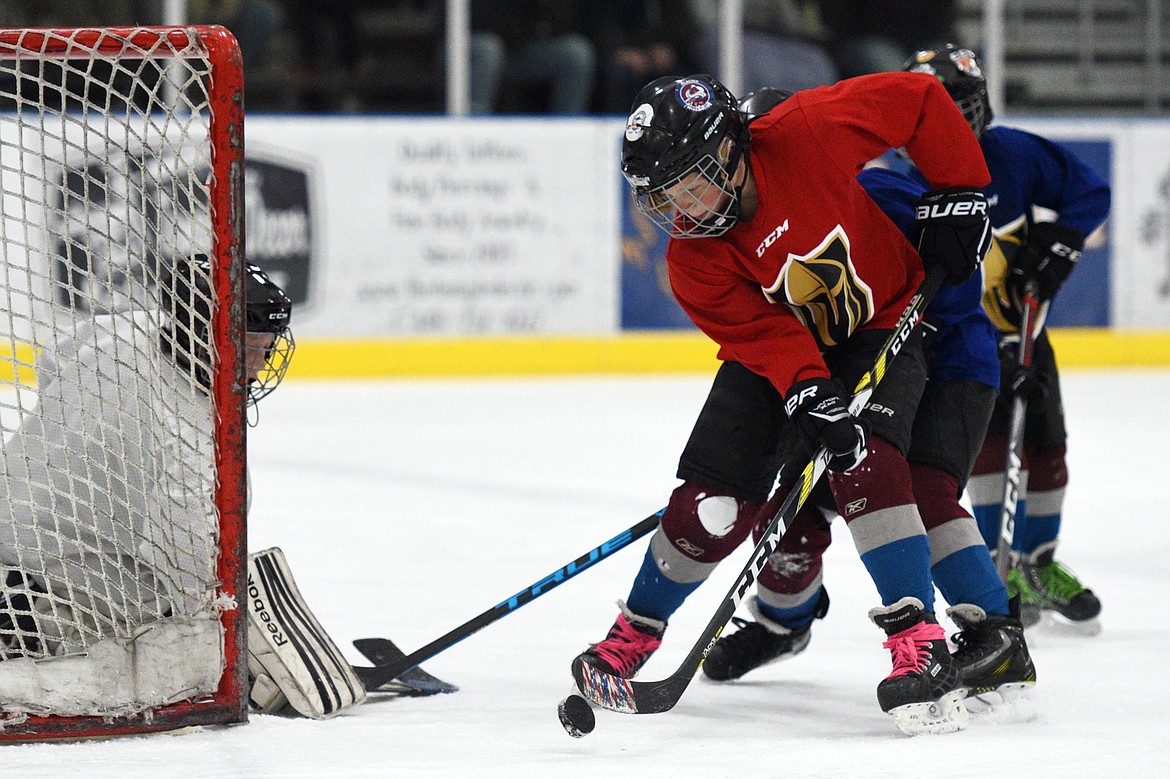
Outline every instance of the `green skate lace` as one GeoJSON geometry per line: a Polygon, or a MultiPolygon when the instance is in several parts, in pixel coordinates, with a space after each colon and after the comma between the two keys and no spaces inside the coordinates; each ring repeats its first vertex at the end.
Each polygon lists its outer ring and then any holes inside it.
{"type": "Polygon", "coordinates": [[[1043,594],[1031,586],[1027,580],[1019,567],[1014,567],[1009,570],[1007,585],[1009,597],[1013,597],[1019,593],[1022,603],[1042,604],[1044,600],[1043,594]]]}
{"type": "Polygon", "coordinates": [[[1084,591],[1084,587],[1073,573],[1055,559],[1052,563],[1038,570],[1040,580],[1050,598],[1057,601],[1068,602],[1084,591]]]}

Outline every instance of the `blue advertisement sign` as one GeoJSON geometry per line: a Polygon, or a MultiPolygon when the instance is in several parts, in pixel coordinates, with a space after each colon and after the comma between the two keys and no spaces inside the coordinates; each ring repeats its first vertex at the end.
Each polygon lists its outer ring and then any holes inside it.
{"type": "MultiPolygon", "coordinates": [[[[1112,291],[1110,279],[1111,250],[1110,221],[1106,221],[1103,231],[1098,231],[1094,238],[1104,235],[1104,241],[1090,240],[1076,269],[1068,278],[1052,302],[1046,324],[1052,326],[1101,327],[1110,325],[1110,303],[1112,291]]],[[[1070,150],[1087,164],[1115,190],[1115,182],[1111,179],[1112,143],[1107,140],[1064,140],[1053,138],[1070,150]]]]}
{"type": "MultiPolygon", "coordinates": [[[[677,303],[670,289],[665,258],[668,236],[634,208],[629,197],[623,197],[622,215],[621,264],[621,326],[623,330],[694,328],[689,318],[677,303]]],[[[624,191],[628,188],[623,179],[621,185],[624,191]]]]}

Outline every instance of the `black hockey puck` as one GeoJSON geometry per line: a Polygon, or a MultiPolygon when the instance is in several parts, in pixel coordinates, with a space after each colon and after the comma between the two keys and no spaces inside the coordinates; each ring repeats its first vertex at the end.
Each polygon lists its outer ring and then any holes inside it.
{"type": "Polygon", "coordinates": [[[591,707],[584,697],[573,693],[558,704],[558,714],[561,724],[569,735],[575,738],[581,738],[593,731],[596,723],[595,715],[591,707]]]}

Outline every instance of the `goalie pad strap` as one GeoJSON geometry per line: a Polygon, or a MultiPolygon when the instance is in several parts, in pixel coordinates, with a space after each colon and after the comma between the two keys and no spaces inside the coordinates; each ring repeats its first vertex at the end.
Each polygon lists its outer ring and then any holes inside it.
{"type": "Polygon", "coordinates": [[[333,716],[365,700],[366,692],[350,666],[308,607],[294,581],[282,551],[275,547],[250,555],[248,566],[248,622],[249,668],[254,679],[251,689],[252,702],[266,712],[278,711],[286,704],[303,716],[320,719],[333,716]]]}

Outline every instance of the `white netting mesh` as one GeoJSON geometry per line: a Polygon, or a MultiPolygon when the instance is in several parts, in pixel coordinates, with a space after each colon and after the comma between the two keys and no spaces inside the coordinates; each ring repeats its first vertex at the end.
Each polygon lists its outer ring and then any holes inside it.
{"type": "MultiPolygon", "coordinates": [[[[182,260],[196,253],[212,255],[210,65],[192,39],[146,35],[149,46],[113,36],[125,45],[108,55],[74,37],[66,54],[23,51],[31,39],[0,46],[0,423],[0,710],[74,713],[132,710],[214,690],[224,663],[215,605],[217,530],[213,412],[208,386],[216,351],[208,321],[215,307],[209,280],[182,260]],[[79,686],[76,707],[61,701],[61,689],[37,692],[30,679],[51,678],[55,669],[76,679],[80,654],[91,660],[123,652],[131,661],[108,660],[95,676],[123,678],[165,635],[198,636],[194,652],[173,645],[157,680],[115,684],[99,694],[79,686]],[[174,664],[174,689],[168,689],[166,663],[174,664]]],[[[37,31],[36,47],[43,52],[64,36],[37,31]]]]}

